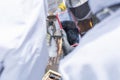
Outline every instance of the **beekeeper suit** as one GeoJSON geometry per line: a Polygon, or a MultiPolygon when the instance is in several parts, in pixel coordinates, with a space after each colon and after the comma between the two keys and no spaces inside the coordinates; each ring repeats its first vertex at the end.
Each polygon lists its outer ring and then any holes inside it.
{"type": "Polygon", "coordinates": [[[47,63],[48,57],[48,53],[46,47],[46,42],[45,38],[46,34],[46,23],[45,18],[46,20],[46,15],[47,5],[46,0],[0,0],[0,70],[0,80],[42,80],[42,77],[45,71],[45,70],[47,63]]]}
{"type": "Polygon", "coordinates": [[[66,57],[61,61],[59,71],[61,72],[63,79],[64,80],[120,80],[120,37],[119,39],[120,31],[120,0],[89,0],[89,2],[92,12],[100,19],[100,23],[98,24],[91,30],[82,38],[80,43],[78,47],[66,57]]]}

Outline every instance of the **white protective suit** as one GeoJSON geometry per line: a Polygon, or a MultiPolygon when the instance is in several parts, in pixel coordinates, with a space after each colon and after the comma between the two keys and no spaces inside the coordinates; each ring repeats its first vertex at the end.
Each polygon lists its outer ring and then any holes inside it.
{"type": "Polygon", "coordinates": [[[48,53],[46,47],[46,42],[45,38],[46,34],[46,17],[47,5],[46,0],[0,0],[0,59],[1,63],[3,60],[4,69],[0,77],[0,80],[42,80],[42,77],[45,71],[46,66],[48,61],[48,53]]]}
{"type": "MultiPolygon", "coordinates": [[[[120,31],[120,8],[107,17],[98,24],[91,30],[82,38],[80,43],[78,47],[66,57],[62,60],[61,61],[59,71],[61,72],[63,79],[64,80],[120,80],[120,37],[119,39],[120,31]]],[[[90,6],[92,10],[94,13],[98,11],[102,8],[103,8],[112,4],[120,3],[120,0],[89,0],[90,6]]]]}

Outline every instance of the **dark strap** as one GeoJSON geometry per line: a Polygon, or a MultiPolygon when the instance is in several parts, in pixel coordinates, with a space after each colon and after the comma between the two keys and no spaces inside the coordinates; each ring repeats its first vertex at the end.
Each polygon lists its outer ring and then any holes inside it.
{"type": "Polygon", "coordinates": [[[4,69],[4,65],[3,62],[4,61],[0,62],[0,77],[4,69]]]}
{"type": "Polygon", "coordinates": [[[72,0],[69,0],[69,1],[70,6],[74,6],[72,4],[72,0]]]}

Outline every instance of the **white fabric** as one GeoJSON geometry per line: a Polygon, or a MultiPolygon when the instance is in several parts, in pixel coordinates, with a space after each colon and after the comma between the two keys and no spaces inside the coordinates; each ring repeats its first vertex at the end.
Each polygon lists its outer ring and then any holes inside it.
{"type": "Polygon", "coordinates": [[[51,45],[49,47],[49,57],[57,57],[57,46],[56,42],[54,38],[52,38],[51,41],[51,45]]]}
{"type": "Polygon", "coordinates": [[[54,13],[57,9],[58,7],[57,0],[47,0],[49,8],[48,6],[48,12],[49,14],[54,13]]]}
{"type": "MultiPolygon", "coordinates": [[[[62,75],[63,79],[64,80],[120,80],[120,37],[119,39],[120,31],[120,10],[119,10],[104,20],[100,23],[98,24],[91,30],[82,38],[80,43],[78,47],[66,57],[62,60],[61,59],[59,70],[62,75]]],[[[100,2],[98,0],[96,1],[100,2]]]]}
{"type": "Polygon", "coordinates": [[[73,18],[71,17],[69,12],[68,11],[68,10],[63,11],[65,12],[58,13],[58,16],[61,22],[64,21],[73,21],[73,18]]]}
{"type": "Polygon", "coordinates": [[[45,70],[47,63],[48,58],[48,54],[45,40],[46,32],[46,23],[45,18],[46,20],[46,15],[47,5],[46,0],[0,0],[0,61],[4,60],[4,64],[5,68],[1,76],[0,75],[0,80],[41,80],[45,70]]]}
{"type": "Polygon", "coordinates": [[[89,2],[89,4],[93,13],[95,13],[100,10],[111,5],[115,4],[120,3],[120,0],[88,0],[89,2]]]}

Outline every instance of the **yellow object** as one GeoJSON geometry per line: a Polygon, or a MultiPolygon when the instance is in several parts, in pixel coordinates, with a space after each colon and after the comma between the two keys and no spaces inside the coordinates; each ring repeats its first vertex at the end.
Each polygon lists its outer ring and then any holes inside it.
{"type": "Polygon", "coordinates": [[[58,7],[63,11],[66,10],[66,6],[63,2],[61,3],[60,3],[58,7]]]}
{"type": "Polygon", "coordinates": [[[93,25],[92,21],[88,22],[90,23],[90,27],[93,27],[93,25]]]}

